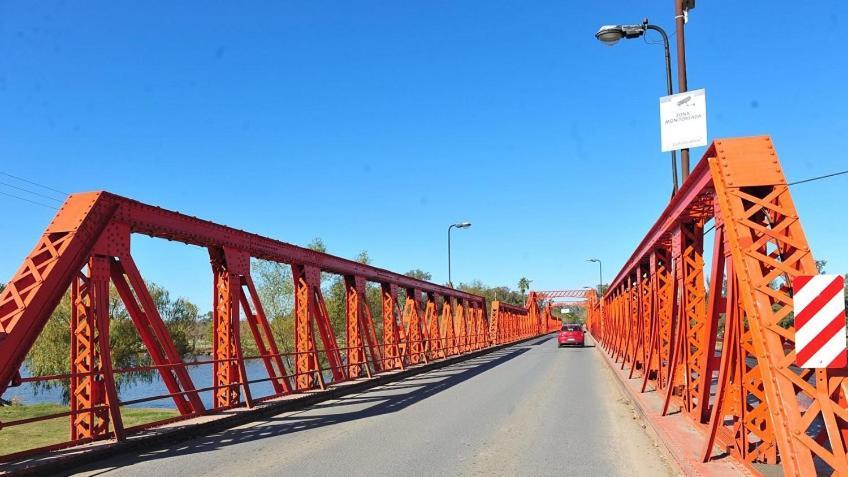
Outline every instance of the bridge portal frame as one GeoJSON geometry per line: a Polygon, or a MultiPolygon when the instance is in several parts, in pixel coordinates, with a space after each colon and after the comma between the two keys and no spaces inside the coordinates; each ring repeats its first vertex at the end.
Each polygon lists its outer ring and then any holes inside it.
{"type": "Polygon", "coordinates": [[[796,276],[817,274],[816,264],[800,222],[789,188],[770,138],[752,137],[716,140],[612,282],[601,301],[590,307],[589,328],[608,354],[643,379],[642,390],[662,392],[665,396],[663,415],[674,404],[704,430],[707,439],[702,458],[707,461],[713,456],[715,444],[746,463],[780,463],[786,476],[848,475],[848,372],[844,369],[797,369],[795,362],[791,281],[796,276]],[[705,286],[704,227],[711,221],[715,230],[710,268],[710,287],[705,286]],[[640,330],[650,331],[646,341],[640,330]],[[713,393],[711,381],[718,383],[713,393]]]}

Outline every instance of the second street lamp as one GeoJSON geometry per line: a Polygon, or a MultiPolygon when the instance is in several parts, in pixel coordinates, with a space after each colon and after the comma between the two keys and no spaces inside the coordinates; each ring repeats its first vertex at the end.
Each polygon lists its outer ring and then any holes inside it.
{"type": "Polygon", "coordinates": [[[602,264],[601,260],[596,258],[586,260],[589,262],[593,262],[598,263],[599,267],[599,281],[598,292],[599,296],[603,297],[603,281],[602,268],[602,264]]]}
{"type": "Polygon", "coordinates": [[[462,223],[451,224],[448,228],[448,285],[453,288],[451,277],[451,230],[454,228],[462,229],[469,228],[472,224],[469,222],[460,222],[462,223]]]}
{"type": "MultiPolygon", "coordinates": [[[[606,25],[601,27],[595,35],[598,40],[609,46],[613,45],[623,38],[628,39],[638,38],[644,35],[647,30],[653,30],[659,32],[663,39],[665,53],[667,92],[669,96],[673,94],[671,63],[668,37],[665,31],[661,27],[651,24],[645,19],[642,24],[634,25],[606,25]]],[[[673,194],[676,194],[678,189],[678,181],[676,151],[671,151],[673,179],[673,194]]]]}

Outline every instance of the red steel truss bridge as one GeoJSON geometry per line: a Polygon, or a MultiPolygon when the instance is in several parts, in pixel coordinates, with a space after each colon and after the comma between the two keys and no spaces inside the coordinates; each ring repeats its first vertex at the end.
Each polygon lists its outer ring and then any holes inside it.
{"type": "MultiPolygon", "coordinates": [[[[171,400],[183,420],[294,394],[303,393],[538,336],[557,328],[558,323],[532,302],[525,308],[495,301],[488,305],[483,297],[293,245],[104,192],[70,195],[0,296],[0,393],[27,382],[69,380],[70,410],[1,424],[4,429],[67,416],[70,424],[69,441],[49,447],[53,449],[104,439],[124,440],[132,434],[164,423],[159,421],[132,428],[124,426],[121,407],[163,399],[171,400]],[[207,248],[214,280],[209,287],[214,292],[212,346],[213,383],[193,382],[132,256],[132,234],[140,234],[207,248]],[[290,265],[294,284],[294,353],[280,353],[251,275],[251,257],[290,265]],[[72,296],[70,372],[62,375],[23,377],[19,371],[27,354],[66,291],[72,296]],[[109,286],[115,287],[153,364],[145,369],[115,369],[111,363],[109,329],[109,286]],[[321,273],[343,275],[346,289],[346,322],[344,339],[335,335],[321,291],[321,273]],[[168,392],[124,402],[118,398],[116,375],[146,370],[158,373],[168,392]],[[380,285],[382,303],[381,332],[378,336],[366,297],[367,283],[380,285]],[[250,381],[245,370],[245,359],[261,358],[267,376],[250,381]],[[258,356],[245,357],[239,323],[243,320],[249,325],[250,339],[255,342],[258,356]],[[253,395],[250,384],[270,381],[274,392],[261,396],[253,395]],[[205,407],[199,394],[212,392],[212,408],[205,407]]],[[[6,457],[7,461],[47,449],[43,448],[6,457]]]]}
{"type": "MultiPolygon", "coordinates": [[[[848,475],[848,369],[802,369],[795,366],[792,280],[818,271],[772,142],[767,136],[715,141],[600,297],[591,289],[530,292],[524,307],[485,298],[103,192],[70,195],[0,296],[0,393],[34,381],[67,381],[70,401],[68,411],[0,422],[0,434],[48,420],[66,419],[68,434],[66,441],[5,455],[0,462],[12,463],[83,444],[122,443],[151,429],[182,423],[200,427],[202,420],[290,399],[313,399],[355,383],[392,379],[405,373],[463,359],[470,364],[456,373],[471,373],[479,390],[489,384],[496,399],[468,388],[440,409],[454,419],[475,413],[474,423],[486,422],[510,392],[537,388],[527,385],[528,374],[547,369],[545,376],[561,376],[554,367],[575,361],[587,373],[612,372],[649,426],[666,446],[680,472],[701,475],[848,475]],[[199,382],[190,375],[154,303],[131,252],[134,233],[206,248],[210,258],[213,292],[211,382],[199,382]],[[141,369],[116,369],[110,360],[109,289],[115,288],[153,364],[142,369],[156,373],[168,392],[121,400],[116,377],[141,369]],[[290,265],[294,286],[294,351],[283,353],[273,334],[251,274],[251,258],[290,265]],[[65,293],[71,297],[69,372],[61,375],[31,376],[20,372],[28,353],[65,293]],[[559,329],[553,307],[584,306],[594,349],[557,351],[546,335],[559,329]],[[344,336],[336,336],[322,293],[321,273],[343,276],[346,296],[344,336]],[[159,400],[171,401],[177,417],[132,426],[124,425],[126,407],[159,400]],[[474,358],[513,350],[489,363],[512,382],[486,381],[474,369],[474,358]],[[447,413],[465,398],[488,403],[461,414],[447,413]],[[499,365],[520,353],[538,360],[524,368],[499,365]],[[373,316],[366,289],[379,287],[380,312],[373,316]],[[246,361],[261,361],[264,375],[248,377],[246,361]],[[246,356],[243,340],[253,340],[258,355],[246,356]],[[246,322],[249,336],[241,336],[241,323],[246,322]]],[[[575,394],[570,406],[586,405],[581,413],[608,404],[620,390],[604,390],[601,395],[575,394]]],[[[583,427],[578,434],[597,448],[611,448],[631,438],[592,440],[591,428],[583,427]]],[[[515,414],[543,426],[526,408],[508,408],[503,419],[515,414]]],[[[521,402],[550,403],[561,411],[569,408],[543,394],[521,402]]],[[[557,389],[578,394],[587,380],[578,379],[557,389]]],[[[557,439],[540,439],[526,449],[540,449],[557,439]]],[[[437,425],[442,416],[431,415],[426,425],[437,425]]],[[[406,435],[423,427],[420,423],[403,429],[406,435]]],[[[230,454],[213,465],[227,466],[230,454]]]]}
{"type": "Polygon", "coordinates": [[[792,280],[796,277],[817,274],[816,264],[772,141],[767,137],[716,140],[611,283],[602,300],[591,302],[588,326],[616,367],[626,372],[638,394],[649,393],[661,396],[660,424],[676,412],[684,415],[705,438],[696,451],[698,460],[709,463],[726,453],[748,465],[753,474],[772,466],[787,476],[848,475],[848,369],[802,369],[795,366],[792,280]],[[705,231],[713,229],[711,260],[705,261],[705,231]]]}

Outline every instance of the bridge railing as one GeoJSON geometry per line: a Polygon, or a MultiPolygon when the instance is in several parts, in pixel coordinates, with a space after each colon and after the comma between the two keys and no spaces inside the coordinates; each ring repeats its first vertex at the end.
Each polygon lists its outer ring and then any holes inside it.
{"type": "Polygon", "coordinates": [[[697,424],[708,438],[702,453],[705,462],[716,454],[715,446],[749,464],[780,464],[785,476],[848,475],[848,382],[846,369],[802,369],[795,366],[792,279],[800,275],[817,275],[817,268],[771,140],[765,137],[716,140],[610,285],[602,300],[589,306],[589,328],[608,354],[634,377],[642,379],[641,392],[654,391],[664,395],[663,416],[677,407],[697,424]],[[714,232],[710,263],[705,262],[704,235],[714,232]]]}
{"type": "Polygon", "coordinates": [[[0,428],[37,424],[49,419],[69,418],[70,440],[35,451],[110,438],[121,440],[140,429],[238,407],[250,407],[259,402],[458,355],[544,333],[543,327],[526,324],[506,333],[497,325],[514,326],[509,318],[490,323],[486,301],[483,297],[220,225],[104,192],[71,195],[0,296],[0,396],[10,387],[28,383],[67,381],[70,401],[68,411],[0,423],[0,428]],[[131,253],[131,236],[136,233],[207,248],[213,273],[212,352],[209,359],[183,362],[131,253]],[[294,284],[294,350],[281,353],[251,276],[252,257],[290,265],[294,284]],[[22,377],[19,369],[62,297],[69,289],[71,302],[69,371],[62,375],[22,377]],[[144,367],[116,369],[110,354],[110,287],[116,291],[128,313],[152,364],[144,367]],[[322,293],[322,272],[343,276],[345,289],[344,336],[336,336],[322,293]],[[141,372],[155,372],[168,392],[121,400],[115,376],[141,372]],[[171,400],[178,416],[126,427],[120,408],[158,400],[171,400]],[[198,387],[189,373],[188,366],[210,366],[212,382],[198,387]],[[247,357],[242,347],[241,324],[245,322],[258,352],[247,357]],[[375,325],[367,293],[379,288],[380,328],[375,325]],[[249,378],[246,362],[260,361],[264,376],[249,378]]]}

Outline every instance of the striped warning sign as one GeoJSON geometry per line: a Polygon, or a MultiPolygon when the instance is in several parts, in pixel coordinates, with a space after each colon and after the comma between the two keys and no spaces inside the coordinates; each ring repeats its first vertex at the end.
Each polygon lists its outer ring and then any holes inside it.
{"type": "Polygon", "coordinates": [[[842,368],[848,366],[848,357],[846,357],[846,330],[844,280],[840,275],[797,276],[793,281],[794,299],[796,364],[803,368],[842,368]]]}

